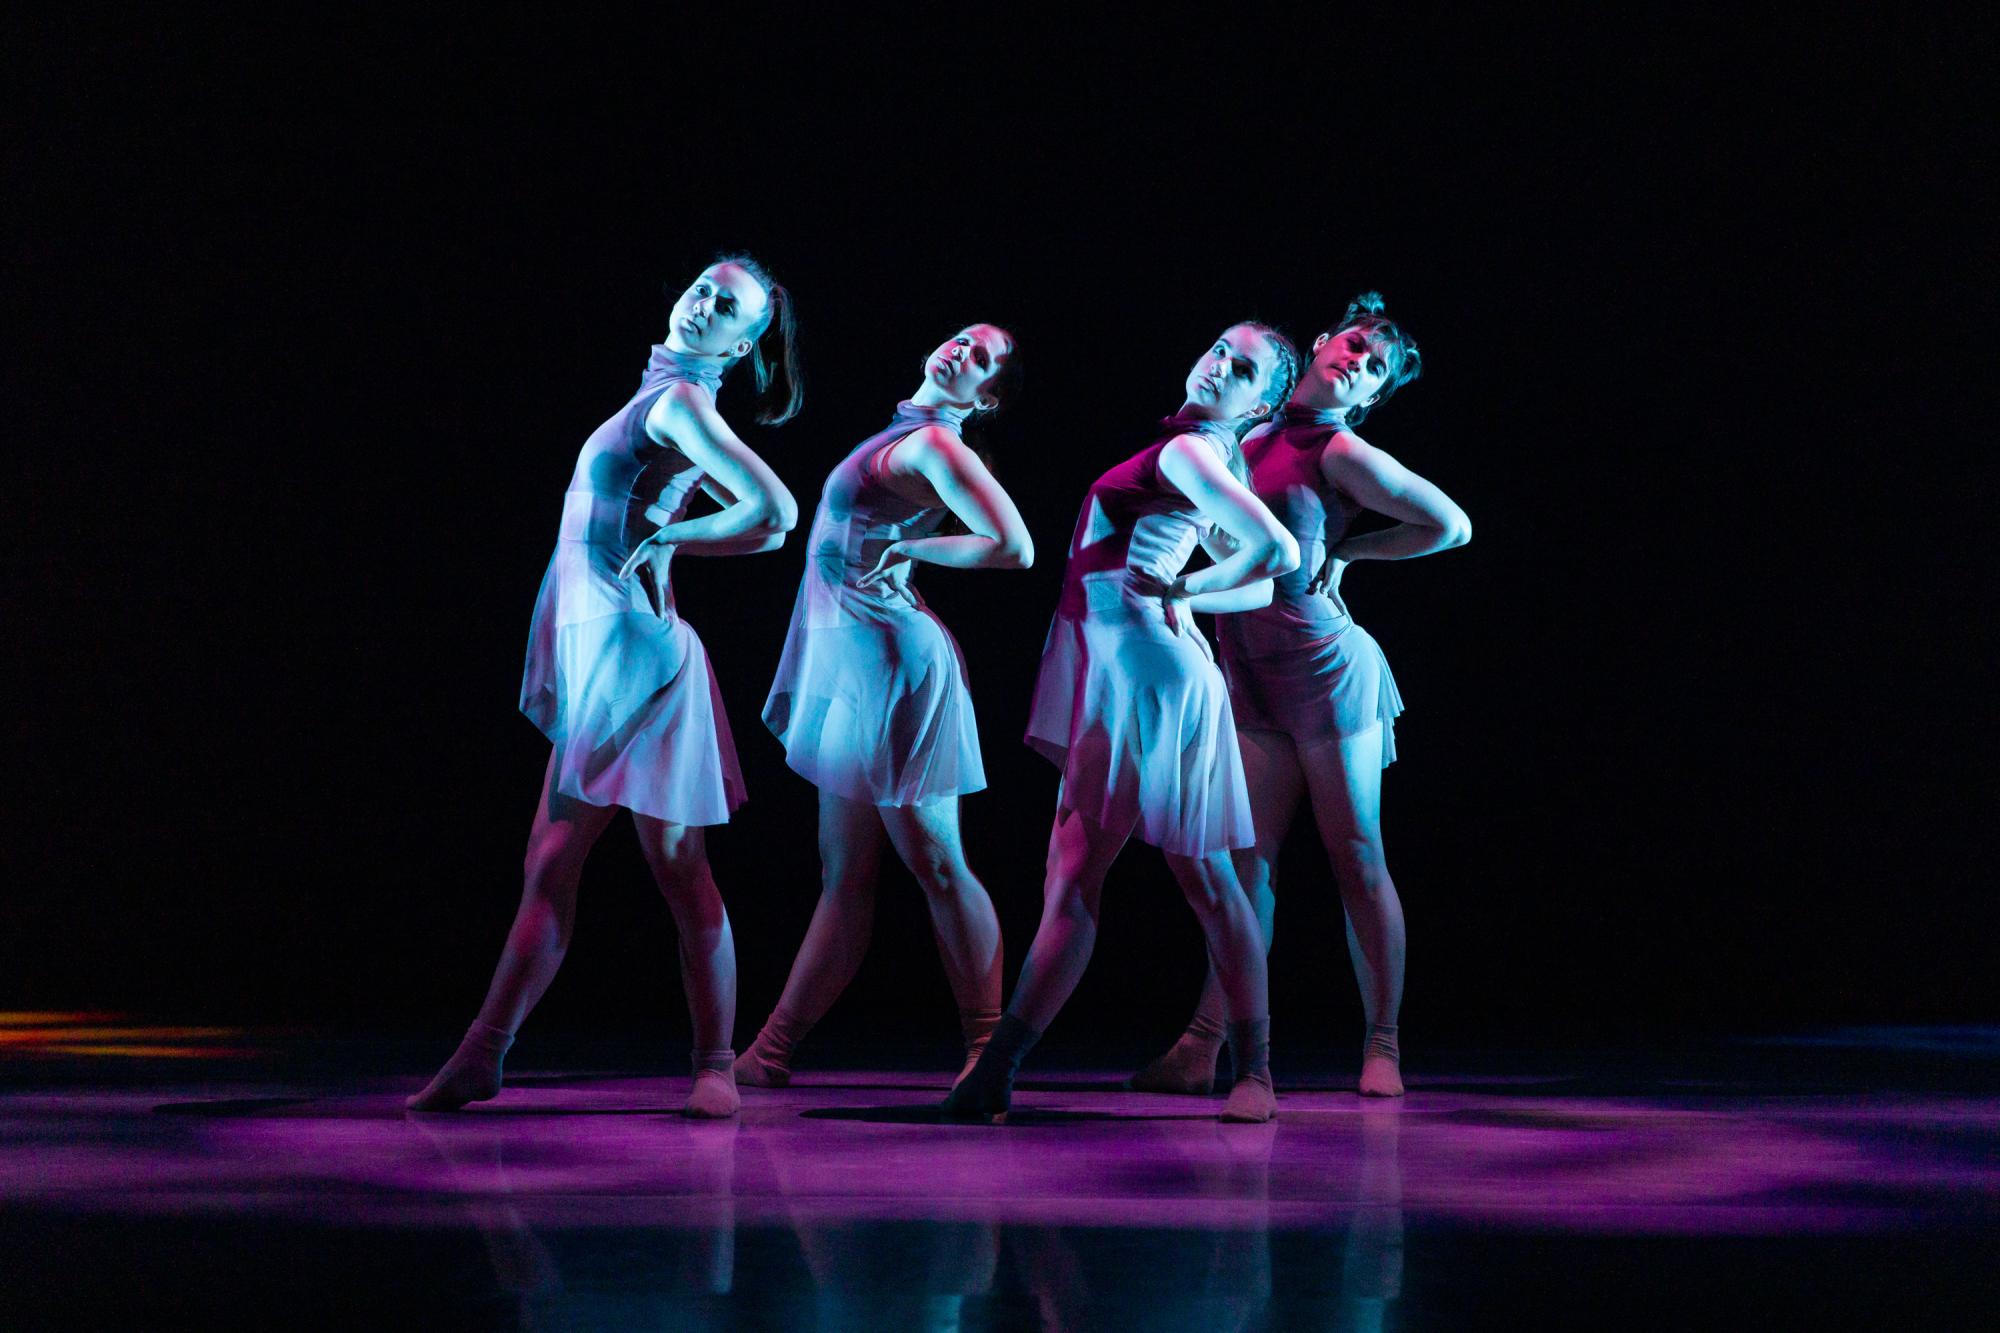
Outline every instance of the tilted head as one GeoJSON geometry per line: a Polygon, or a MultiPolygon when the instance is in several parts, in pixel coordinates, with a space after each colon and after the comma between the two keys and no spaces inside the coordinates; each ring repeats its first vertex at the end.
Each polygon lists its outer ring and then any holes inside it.
{"type": "Polygon", "coordinates": [[[1290,395],[1298,367],[1297,351],[1286,337],[1270,326],[1247,320],[1229,327],[1195,364],[1185,380],[1186,404],[1203,416],[1251,424],[1267,416],[1290,395]]]}
{"type": "Polygon", "coordinates": [[[1384,298],[1372,290],[1354,298],[1341,320],[1314,340],[1312,361],[1301,378],[1295,397],[1302,406],[1342,412],[1346,426],[1358,425],[1375,406],[1421,374],[1421,357],[1416,342],[1385,314],[1384,298]]]}
{"type": "Polygon", "coordinates": [[[667,346],[676,351],[739,360],[748,357],[753,367],[758,406],[755,419],[766,424],[779,424],[797,414],[803,398],[797,363],[795,318],[791,296],[758,261],[745,253],[720,256],[681,294],[670,313],[667,346]]]}
{"type": "Polygon", "coordinates": [[[942,401],[986,414],[1001,410],[1018,390],[1021,378],[1021,364],[1014,335],[993,324],[975,323],[964,328],[932,352],[925,362],[925,384],[942,401]]]}

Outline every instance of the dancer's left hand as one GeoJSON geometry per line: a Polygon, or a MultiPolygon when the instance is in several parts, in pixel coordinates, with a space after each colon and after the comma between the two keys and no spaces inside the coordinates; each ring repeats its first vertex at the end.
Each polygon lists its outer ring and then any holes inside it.
{"type": "Polygon", "coordinates": [[[1349,614],[1340,591],[1340,585],[1345,569],[1351,562],[1329,552],[1321,566],[1306,586],[1308,594],[1322,595],[1332,602],[1344,616],[1349,614]]]}
{"type": "Polygon", "coordinates": [[[1177,577],[1170,581],[1162,580],[1147,570],[1134,570],[1131,575],[1132,585],[1141,596],[1160,598],[1165,620],[1170,631],[1177,635],[1196,629],[1193,617],[1185,603],[1189,595],[1183,577],[1177,577]]]}
{"type": "Polygon", "coordinates": [[[856,588],[883,596],[899,598],[914,606],[918,603],[909,582],[913,561],[899,542],[890,542],[882,551],[876,566],[856,580],[856,588]]]}
{"type": "Polygon", "coordinates": [[[644,543],[629,556],[620,572],[621,579],[638,578],[644,588],[654,613],[664,619],[668,616],[667,598],[671,562],[675,549],[673,544],[649,541],[644,543]]]}

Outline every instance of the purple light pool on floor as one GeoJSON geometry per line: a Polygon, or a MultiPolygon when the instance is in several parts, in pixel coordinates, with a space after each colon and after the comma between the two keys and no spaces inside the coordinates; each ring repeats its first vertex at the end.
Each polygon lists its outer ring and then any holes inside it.
{"type": "Polygon", "coordinates": [[[891,1295],[919,1302],[896,1319],[920,1327],[1090,1326],[1074,1312],[1151,1310],[1146,1327],[1247,1327],[1303,1300],[1338,1326],[1362,1327],[1434,1280],[1426,1311],[1449,1312],[1468,1259],[1443,1257],[1468,1239],[1546,1254],[1553,1240],[1604,1247],[1721,1241],[1831,1257],[1854,1238],[1989,1234],[2000,1213],[2000,1095],[1858,1086],[1820,1077],[1757,1082],[1685,1071],[1618,1080],[1612,1092],[1567,1073],[1417,1078],[1402,1102],[1364,1102],[1345,1090],[1288,1090],[1273,1125],[1228,1127],[1212,1119],[1219,1101],[1123,1092],[1110,1072],[1028,1078],[1006,1125],[937,1122],[944,1075],[863,1071],[804,1075],[786,1091],[747,1090],[739,1122],[692,1122],[675,1115],[686,1079],[519,1070],[498,1099],[449,1116],[404,1112],[410,1081],[248,1080],[22,1087],[0,1094],[0,1238],[20,1250],[123,1234],[221,1249],[278,1245],[288,1262],[324,1249],[326,1234],[456,1277],[440,1301],[503,1299],[502,1325],[546,1297],[573,1322],[633,1320],[633,1300],[712,1301],[716,1328],[784,1293],[821,1326],[847,1326],[835,1293],[874,1293],[854,1309],[882,1314],[891,1295]],[[478,1278],[465,1277],[466,1240],[476,1240],[478,1278]]]}

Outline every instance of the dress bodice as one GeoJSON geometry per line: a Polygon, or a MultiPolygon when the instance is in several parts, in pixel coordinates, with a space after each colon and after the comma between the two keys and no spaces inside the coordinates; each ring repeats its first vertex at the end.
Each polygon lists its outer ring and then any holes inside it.
{"type": "Polygon", "coordinates": [[[1288,408],[1279,421],[1252,432],[1243,442],[1251,489],[1295,539],[1301,554],[1299,566],[1275,579],[1271,604],[1243,614],[1254,618],[1266,628],[1290,627],[1316,634],[1347,618],[1334,600],[1306,591],[1324,561],[1327,550],[1338,543],[1360,510],[1353,500],[1326,483],[1320,462],[1326,443],[1339,425],[1337,417],[1288,408]]]}
{"type": "Polygon", "coordinates": [[[880,466],[888,448],[925,426],[938,425],[957,433],[968,413],[960,408],[920,406],[906,400],[899,405],[890,426],[866,439],[837,464],[826,480],[808,540],[809,561],[816,575],[827,582],[849,585],[875,567],[884,548],[893,542],[930,535],[941,525],[948,511],[941,505],[923,506],[896,493],[881,479],[880,466]]]}
{"type": "Polygon", "coordinates": [[[1178,574],[1210,526],[1193,502],[1159,472],[1160,453],[1171,440],[1183,434],[1197,434],[1226,458],[1232,429],[1227,423],[1188,418],[1168,418],[1156,443],[1101,475],[1088,490],[1070,545],[1059,614],[1081,618],[1089,607],[1088,583],[1111,578],[1123,583],[1132,572],[1144,572],[1165,582],[1178,574]]]}
{"type": "Polygon", "coordinates": [[[704,473],[678,449],[655,441],[646,430],[646,417],[662,392],[676,381],[698,383],[715,392],[728,365],[718,358],[681,353],[655,345],[635,396],[585,440],[567,489],[560,537],[614,549],[621,560],[631,549],[636,531],[644,527],[644,511],[655,503],[677,520],[683,514],[704,473]]]}

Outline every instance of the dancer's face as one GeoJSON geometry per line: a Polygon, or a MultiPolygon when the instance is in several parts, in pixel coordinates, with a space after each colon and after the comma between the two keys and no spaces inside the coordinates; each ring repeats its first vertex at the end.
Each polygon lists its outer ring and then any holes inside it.
{"type": "Polygon", "coordinates": [[[1271,407],[1263,399],[1279,360],[1278,351],[1262,331],[1248,325],[1237,325],[1225,331],[1191,370],[1185,382],[1187,402],[1204,410],[1211,417],[1222,419],[1267,415],[1271,407]]]}
{"type": "Polygon", "coordinates": [[[740,357],[750,352],[754,335],[768,308],[770,298],[762,285],[746,270],[733,263],[721,263],[708,267],[677,300],[670,315],[667,345],[673,350],[707,355],[740,357]]]}
{"type": "Polygon", "coordinates": [[[987,408],[999,405],[986,389],[1014,350],[1011,335],[991,324],[976,324],[967,327],[938,347],[925,362],[925,375],[951,402],[987,408]]]}
{"type": "Polygon", "coordinates": [[[1352,326],[1320,337],[1315,343],[1312,362],[1301,378],[1299,395],[1318,407],[1344,410],[1373,402],[1387,381],[1389,350],[1381,339],[1352,326]]]}

